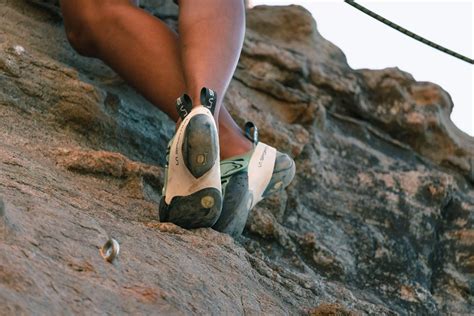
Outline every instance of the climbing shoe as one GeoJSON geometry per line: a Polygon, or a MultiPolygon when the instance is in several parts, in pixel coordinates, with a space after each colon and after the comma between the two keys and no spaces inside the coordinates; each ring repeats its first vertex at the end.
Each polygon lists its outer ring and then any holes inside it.
{"type": "Polygon", "coordinates": [[[160,222],[171,222],[184,228],[212,227],[218,219],[222,208],[222,201],[220,171],[219,144],[217,128],[213,116],[216,103],[216,93],[204,87],[201,91],[201,105],[193,108],[191,98],[186,94],[177,99],[177,109],[182,121],[168,147],[167,154],[167,162],[165,174],[165,182],[159,208],[160,222]]]}
{"type": "Polygon", "coordinates": [[[234,157],[221,161],[221,173],[222,193],[224,198],[222,212],[217,222],[213,227],[215,230],[229,234],[235,238],[241,235],[245,226],[250,210],[259,202],[263,199],[273,194],[282,190],[290,184],[295,174],[295,163],[288,155],[278,152],[275,148],[258,141],[258,131],[254,123],[248,122],[245,127],[245,135],[253,142],[254,146],[253,150],[243,155],[234,157]]]}

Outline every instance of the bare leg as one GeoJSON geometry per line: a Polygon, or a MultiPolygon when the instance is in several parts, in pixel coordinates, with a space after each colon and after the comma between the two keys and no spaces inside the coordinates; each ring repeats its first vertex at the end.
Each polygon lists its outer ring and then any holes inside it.
{"type": "MultiPolygon", "coordinates": [[[[181,9],[180,20],[190,20],[179,24],[183,39],[180,49],[180,39],[162,22],[146,12],[131,5],[130,0],[61,0],[61,8],[63,12],[67,34],[72,46],[83,55],[100,58],[112,68],[149,100],[176,121],[178,117],[175,108],[175,99],[187,90],[196,103],[201,86],[208,86],[217,91],[221,101],[235,68],[242,43],[243,27],[231,15],[231,8],[236,9],[236,3],[243,5],[240,0],[206,0],[205,6],[202,1],[180,0],[181,9]],[[214,23],[210,22],[202,23],[199,18],[215,18],[214,23]],[[230,24],[228,28],[229,35],[224,31],[226,23],[230,24]],[[194,18],[192,10],[196,9],[198,18],[194,18]],[[227,16],[228,20],[216,16],[221,14],[227,16]],[[209,36],[220,36],[210,40],[209,36]],[[195,8],[198,2],[201,9],[195,8]],[[235,30],[239,24],[241,30],[235,30]],[[204,6],[209,12],[205,13],[204,6]]],[[[223,106],[219,112],[221,159],[247,152],[252,145],[243,137],[241,132],[223,106]]]]}
{"type": "Polygon", "coordinates": [[[86,56],[100,58],[140,92],[149,100],[176,121],[178,117],[174,105],[175,100],[186,90],[181,66],[179,49],[175,34],[162,22],[144,11],[135,7],[127,0],[106,1],[108,0],[61,0],[61,7],[64,17],[67,34],[72,46],[80,53],[86,56]]]}
{"type": "Polygon", "coordinates": [[[243,0],[180,0],[179,26],[181,54],[187,89],[195,104],[197,104],[201,87],[206,86],[216,91],[218,95],[218,103],[215,111],[219,114],[217,121],[219,126],[221,157],[226,158],[242,154],[249,151],[252,147],[249,141],[243,137],[240,129],[224,107],[220,111],[223,98],[235,70],[241,52],[245,29],[245,8],[243,0]]]}
{"type": "Polygon", "coordinates": [[[221,100],[229,84],[236,67],[241,50],[244,36],[245,16],[244,4],[242,0],[180,0],[179,26],[181,55],[188,92],[195,102],[199,101],[199,92],[203,85],[217,91],[219,99],[221,100]]]}

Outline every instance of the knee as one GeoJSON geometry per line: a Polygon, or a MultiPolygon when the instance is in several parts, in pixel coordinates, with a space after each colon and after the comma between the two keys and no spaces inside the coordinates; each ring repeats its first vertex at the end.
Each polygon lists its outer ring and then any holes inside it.
{"type": "Polygon", "coordinates": [[[97,57],[98,45],[98,41],[100,41],[100,33],[105,31],[109,28],[110,24],[114,19],[115,5],[109,1],[105,1],[101,2],[97,1],[98,3],[90,2],[78,10],[74,10],[75,8],[70,9],[65,6],[63,13],[67,38],[73,49],[81,55],[91,57],[97,57]]]}
{"type": "Polygon", "coordinates": [[[94,31],[98,27],[98,15],[100,12],[95,11],[92,9],[84,9],[73,13],[65,12],[63,9],[63,14],[64,18],[66,35],[69,42],[75,51],[84,56],[94,57],[95,54],[94,31]]]}
{"type": "Polygon", "coordinates": [[[95,49],[91,45],[90,41],[84,36],[83,30],[77,27],[74,27],[70,29],[66,29],[67,38],[72,48],[79,54],[83,56],[90,57],[95,57],[95,49]]]}

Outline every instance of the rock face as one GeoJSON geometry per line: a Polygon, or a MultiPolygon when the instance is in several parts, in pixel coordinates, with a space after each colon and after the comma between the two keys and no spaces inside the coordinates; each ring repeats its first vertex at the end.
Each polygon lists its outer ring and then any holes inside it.
{"type": "MultiPolygon", "coordinates": [[[[224,102],[240,123],[252,119],[259,127],[263,141],[291,154],[298,164],[295,182],[280,196],[264,201],[253,210],[242,238],[235,241],[210,229],[186,230],[157,220],[157,203],[160,199],[166,143],[172,134],[174,124],[100,62],[80,57],[70,49],[63,32],[61,19],[54,1],[1,1],[0,47],[0,314],[138,313],[149,314],[308,314],[319,315],[470,314],[474,309],[474,139],[459,131],[448,118],[453,105],[448,93],[435,84],[415,81],[411,75],[397,69],[353,70],[347,64],[344,53],[320,35],[310,14],[300,7],[259,7],[249,10],[247,35],[238,69],[224,102]],[[112,265],[101,258],[99,248],[110,236],[121,242],[121,255],[112,265]]],[[[143,1],[141,5],[175,25],[177,7],[167,2],[143,1]]]]}

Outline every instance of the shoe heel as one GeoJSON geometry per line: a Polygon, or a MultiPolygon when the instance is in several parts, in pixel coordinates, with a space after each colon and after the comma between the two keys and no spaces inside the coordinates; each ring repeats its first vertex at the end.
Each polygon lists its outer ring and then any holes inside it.
{"type": "Polygon", "coordinates": [[[186,166],[191,173],[196,178],[200,178],[214,166],[218,157],[218,137],[214,122],[211,116],[203,114],[199,114],[191,118],[185,131],[182,146],[183,159],[186,166]]]}
{"type": "Polygon", "coordinates": [[[182,196],[174,197],[169,205],[165,201],[164,197],[160,200],[159,214],[161,222],[170,222],[187,229],[205,227],[212,227],[216,222],[221,214],[222,204],[222,196],[220,191],[215,188],[206,188],[187,196],[182,196]]]}

